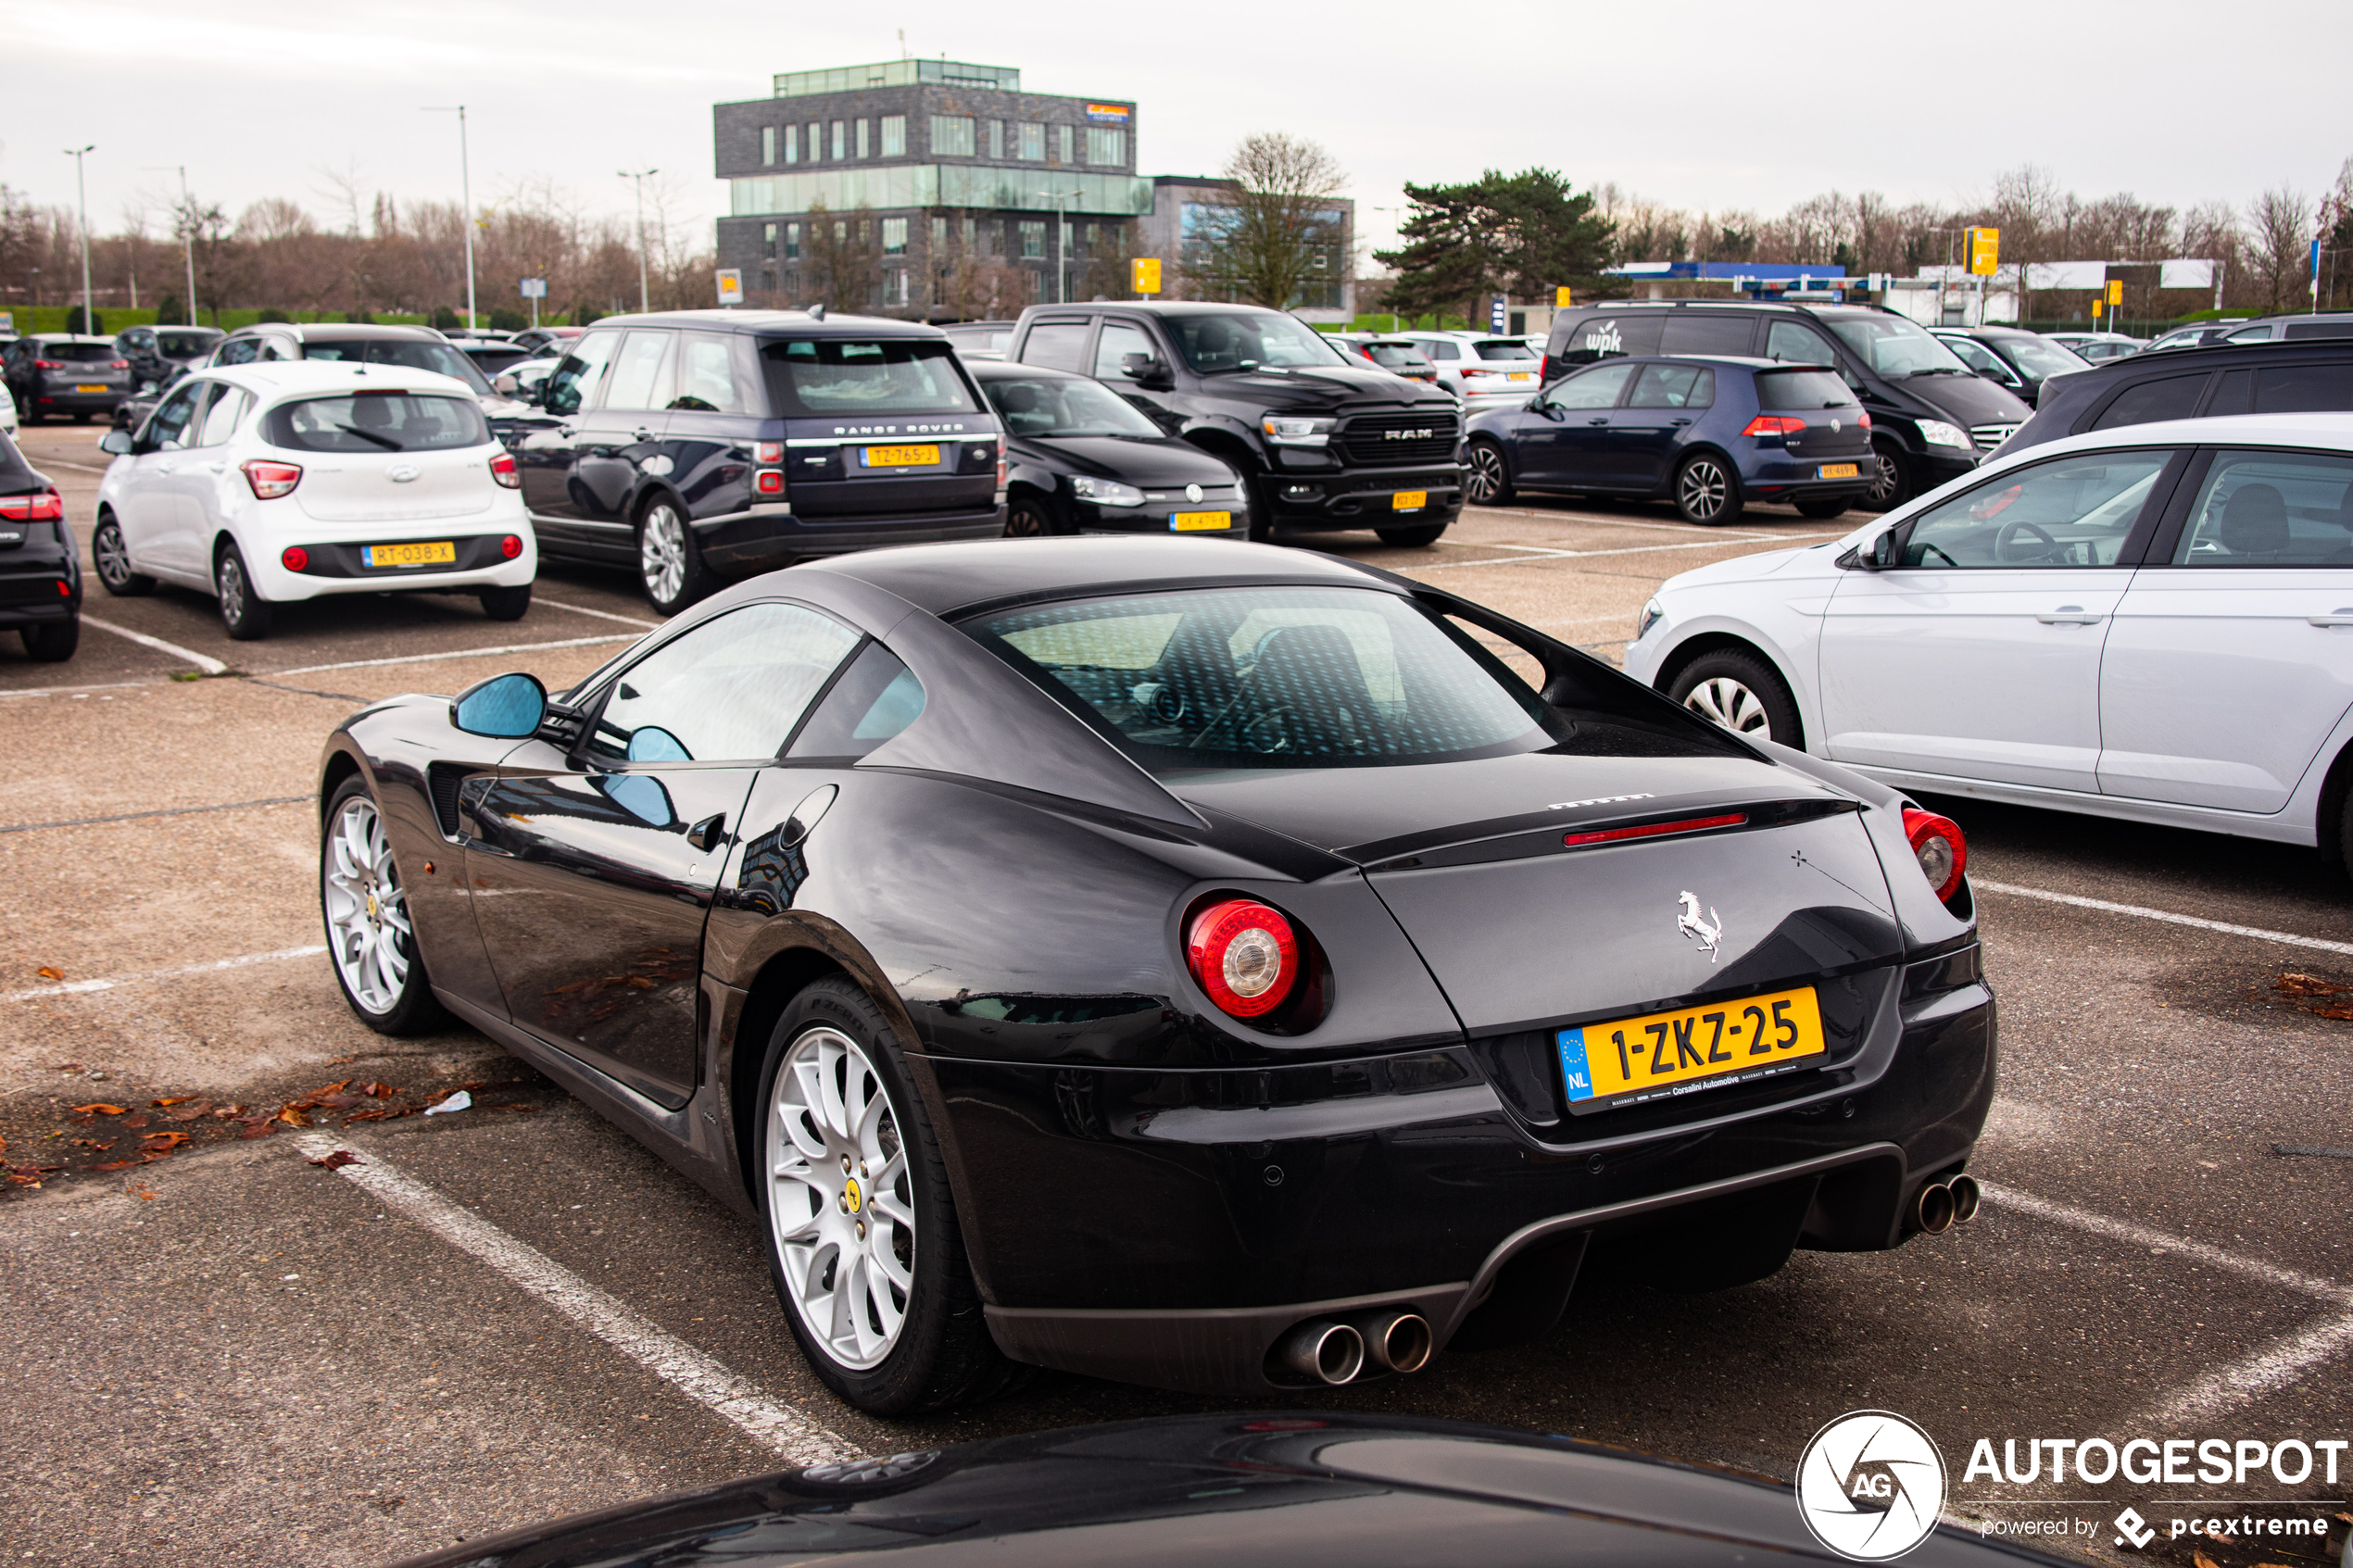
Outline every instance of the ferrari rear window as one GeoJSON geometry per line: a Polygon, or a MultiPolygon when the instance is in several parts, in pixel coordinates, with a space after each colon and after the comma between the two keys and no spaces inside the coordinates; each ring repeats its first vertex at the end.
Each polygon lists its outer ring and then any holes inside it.
{"type": "Polygon", "coordinates": [[[986,646],[1109,735],[1141,765],[1158,775],[1197,769],[1275,769],[1431,763],[1542,749],[1561,739],[1560,722],[1524,682],[1478,645],[1405,598],[1383,592],[1322,588],[1235,587],[1065,602],[986,617],[963,627],[986,646]]]}

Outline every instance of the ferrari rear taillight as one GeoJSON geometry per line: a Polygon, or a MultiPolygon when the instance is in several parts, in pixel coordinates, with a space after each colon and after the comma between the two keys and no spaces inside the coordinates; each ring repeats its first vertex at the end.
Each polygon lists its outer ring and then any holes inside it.
{"type": "Polygon", "coordinates": [[[1743,428],[1742,434],[1751,437],[1802,435],[1807,427],[1805,419],[1790,416],[1759,414],[1743,428]]]}
{"type": "Polygon", "coordinates": [[[59,494],[53,490],[11,495],[0,496],[0,521],[61,521],[65,515],[59,494]]]}
{"type": "Polygon", "coordinates": [[[1948,899],[1959,889],[1965,874],[1967,853],[1965,840],[1958,825],[1949,819],[1908,805],[1902,809],[1905,831],[1921,872],[1940,899],[1948,899]]]}
{"type": "Polygon", "coordinates": [[[1257,1019],[1276,1010],[1296,989],[1302,967],[1302,948],[1298,935],[1285,915],[1266,905],[1246,898],[1227,898],[1209,905],[1191,919],[1187,936],[1187,962],[1195,980],[1221,1010],[1236,1018],[1257,1019]]]}
{"type": "Polygon", "coordinates": [[[257,458],[247,460],[239,466],[255,496],[259,499],[280,498],[293,492],[301,480],[303,470],[297,465],[257,458]]]}
{"type": "Polygon", "coordinates": [[[521,486],[521,476],[515,460],[510,452],[502,451],[490,458],[488,464],[491,474],[497,483],[505,488],[515,489],[521,486]]]}

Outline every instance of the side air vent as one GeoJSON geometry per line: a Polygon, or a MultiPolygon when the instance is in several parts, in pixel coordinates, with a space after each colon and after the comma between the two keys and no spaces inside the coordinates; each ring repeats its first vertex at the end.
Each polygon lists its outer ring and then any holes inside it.
{"type": "Polygon", "coordinates": [[[435,762],[427,766],[427,778],[436,821],[443,836],[455,839],[459,834],[459,810],[460,786],[465,778],[478,770],[460,764],[435,762]]]}

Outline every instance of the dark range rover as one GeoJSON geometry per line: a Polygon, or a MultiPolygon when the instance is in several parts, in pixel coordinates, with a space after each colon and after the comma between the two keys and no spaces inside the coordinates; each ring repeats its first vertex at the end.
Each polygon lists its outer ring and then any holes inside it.
{"type": "Polygon", "coordinates": [[[1372,529],[1390,546],[1421,546],[1435,543],[1462,508],[1461,417],[1452,395],[1353,359],[1305,323],[1283,312],[1243,305],[1152,302],[1028,307],[1018,320],[1008,359],[1087,374],[1110,386],[1167,431],[1217,456],[1242,475],[1252,493],[1252,537],[1265,539],[1277,529],[1316,531],[1372,529]]]}
{"type": "Polygon", "coordinates": [[[667,615],[686,607],[719,583],[808,559],[890,544],[946,542],[996,536],[1005,527],[1001,428],[938,329],[904,321],[786,311],[709,310],[606,318],[577,339],[534,395],[541,407],[511,441],[542,556],[635,568],[649,600],[667,615]]]}
{"type": "Polygon", "coordinates": [[[1876,307],[1702,302],[1627,302],[1584,307],[1554,316],[1541,371],[1546,383],[1575,367],[1612,355],[1754,356],[1774,360],[1823,365],[1836,370],[1870,417],[1875,461],[1863,505],[1882,510],[1969,471],[2020,428],[2032,412],[2021,400],[1967,368],[1944,343],[1907,318],[1876,307]]]}

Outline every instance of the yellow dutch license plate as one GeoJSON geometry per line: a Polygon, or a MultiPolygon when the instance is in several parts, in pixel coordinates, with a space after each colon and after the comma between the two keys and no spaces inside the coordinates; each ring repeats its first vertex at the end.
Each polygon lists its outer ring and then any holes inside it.
{"type": "Polygon", "coordinates": [[[1187,511],[1171,513],[1170,527],[1176,531],[1202,531],[1224,530],[1231,527],[1231,513],[1225,511],[1187,511]]]}
{"type": "Polygon", "coordinates": [[[362,546],[363,565],[371,568],[410,567],[441,564],[454,564],[456,560],[454,542],[445,541],[405,543],[362,546]]]}
{"type": "Polygon", "coordinates": [[[107,392],[109,388],[104,383],[77,383],[73,390],[79,394],[96,394],[107,392]]]}
{"type": "Polygon", "coordinates": [[[1815,991],[1805,988],[1562,1030],[1555,1036],[1567,1096],[1573,1106],[1592,1102],[1630,1103],[1772,1074],[1828,1054],[1815,991]]]}
{"type": "Polygon", "coordinates": [[[1821,464],[1818,470],[1818,477],[1821,479],[1843,479],[1857,477],[1859,472],[1858,465],[1855,463],[1821,464]]]}
{"type": "Polygon", "coordinates": [[[1534,379],[1534,372],[1507,372],[1507,380],[1514,382],[1529,382],[1534,379]]]}
{"type": "Polygon", "coordinates": [[[935,466],[940,462],[940,447],[936,445],[869,446],[863,449],[863,466],[870,468],[935,466]]]}
{"type": "Polygon", "coordinates": [[[1428,493],[1424,491],[1392,493],[1392,510],[1406,511],[1423,509],[1428,504],[1428,493]]]}

